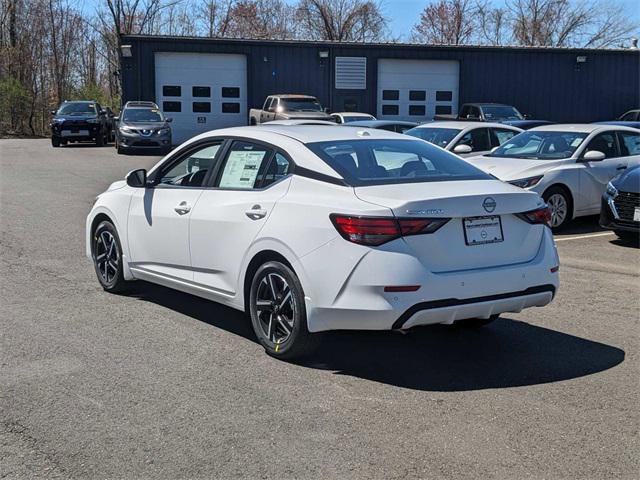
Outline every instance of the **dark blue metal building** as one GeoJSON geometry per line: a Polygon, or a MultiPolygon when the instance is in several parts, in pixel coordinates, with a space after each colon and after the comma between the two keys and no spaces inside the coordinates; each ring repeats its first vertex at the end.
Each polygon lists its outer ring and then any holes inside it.
{"type": "Polygon", "coordinates": [[[640,51],[631,49],[610,50],[471,46],[430,46],[399,44],[363,44],[318,42],[244,40],[147,36],[124,36],[123,41],[123,100],[152,100],[188,124],[189,114],[195,123],[204,123],[208,129],[218,126],[247,123],[247,108],[260,107],[266,96],[275,93],[303,93],[317,96],[324,105],[333,111],[353,110],[371,113],[381,117],[429,121],[435,113],[456,113],[460,105],[467,102],[496,102],[510,104],[532,117],[560,122],[589,122],[615,118],[627,110],[640,106],[640,51]],[[215,121],[227,115],[227,121],[215,121]]]}

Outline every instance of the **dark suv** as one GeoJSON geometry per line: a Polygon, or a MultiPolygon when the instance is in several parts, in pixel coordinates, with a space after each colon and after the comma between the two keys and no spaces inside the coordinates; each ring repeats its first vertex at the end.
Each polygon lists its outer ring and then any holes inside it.
{"type": "Polygon", "coordinates": [[[65,145],[70,142],[79,142],[90,141],[99,146],[103,146],[108,140],[110,132],[106,112],[96,101],[65,101],[60,105],[58,109],[51,112],[53,116],[51,123],[51,140],[53,148],[61,145],[65,145]]]}
{"type": "Polygon", "coordinates": [[[117,125],[115,139],[115,145],[118,153],[122,154],[132,150],[152,150],[164,154],[171,150],[171,130],[170,123],[173,119],[165,117],[154,102],[140,101],[130,101],[125,104],[119,117],[116,117],[117,125]]]}

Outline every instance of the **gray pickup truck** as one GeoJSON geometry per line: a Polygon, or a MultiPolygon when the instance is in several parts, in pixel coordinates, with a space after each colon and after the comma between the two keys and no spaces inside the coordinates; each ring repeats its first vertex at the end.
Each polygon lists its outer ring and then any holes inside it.
{"type": "Polygon", "coordinates": [[[435,115],[433,119],[437,121],[450,120],[478,121],[502,123],[520,128],[524,130],[553,123],[545,120],[533,120],[522,114],[514,107],[510,105],[491,103],[467,103],[463,104],[458,115],[435,115]]]}
{"type": "Polygon", "coordinates": [[[275,120],[323,120],[332,121],[331,116],[322,107],[319,101],[315,97],[306,95],[284,94],[267,96],[262,109],[251,109],[249,113],[249,125],[256,125],[275,120]]]}

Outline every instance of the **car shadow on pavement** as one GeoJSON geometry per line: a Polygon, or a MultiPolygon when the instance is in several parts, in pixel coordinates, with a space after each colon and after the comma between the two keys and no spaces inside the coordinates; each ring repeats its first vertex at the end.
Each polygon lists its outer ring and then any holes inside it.
{"type": "MultiPolygon", "coordinates": [[[[510,319],[506,316],[488,326],[478,329],[439,325],[416,328],[405,335],[396,332],[338,331],[323,334],[320,347],[312,357],[296,363],[303,367],[333,371],[337,374],[351,376],[404,388],[429,391],[461,391],[534,385],[570,379],[601,372],[624,362],[625,352],[615,347],[546,328],[510,319]]],[[[131,296],[160,305],[197,320],[255,342],[257,342],[247,317],[239,311],[187,294],[145,282],[137,282],[131,296]]]]}
{"type": "Polygon", "coordinates": [[[572,221],[564,228],[560,231],[554,233],[554,236],[559,237],[567,235],[576,235],[594,233],[607,231],[599,225],[599,215],[592,215],[590,216],[580,217],[572,221]]]}
{"type": "Polygon", "coordinates": [[[313,367],[333,370],[338,374],[357,377],[410,389],[434,391],[462,391],[542,384],[575,378],[599,372],[613,367],[624,361],[625,353],[621,349],[542,327],[510,319],[506,315],[488,326],[476,329],[441,325],[418,328],[406,335],[383,332],[333,332],[326,334],[323,347],[315,360],[306,364],[313,367]]]}

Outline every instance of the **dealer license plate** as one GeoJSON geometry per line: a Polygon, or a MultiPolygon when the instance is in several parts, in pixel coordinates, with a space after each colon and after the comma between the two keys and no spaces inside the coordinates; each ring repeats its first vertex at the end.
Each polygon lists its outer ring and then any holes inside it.
{"type": "Polygon", "coordinates": [[[72,136],[88,136],[89,134],[88,130],[75,130],[67,131],[69,130],[64,130],[62,131],[62,135],[63,137],[72,136]]]}
{"type": "Polygon", "coordinates": [[[500,216],[484,216],[486,217],[465,218],[463,221],[466,244],[471,246],[492,243],[503,242],[503,234],[500,216]]]}
{"type": "Polygon", "coordinates": [[[634,209],[634,213],[633,220],[637,222],[640,222],[640,207],[635,207],[634,209]]]}

